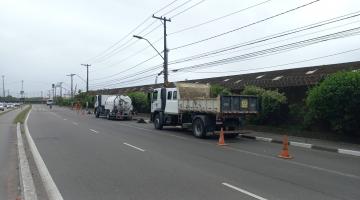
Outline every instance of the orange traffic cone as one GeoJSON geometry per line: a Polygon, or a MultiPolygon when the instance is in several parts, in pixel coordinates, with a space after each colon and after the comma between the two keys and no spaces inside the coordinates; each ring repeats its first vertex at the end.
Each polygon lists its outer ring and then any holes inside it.
{"type": "Polygon", "coordinates": [[[287,135],[284,135],[283,142],[283,148],[281,152],[278,156],[278,157],[286,159],[290,159],[293,157],[289,155],[288,146],[288,139],[287,135]]]}
{"type": "Polygon", "coordinates": [[[218,143],[217,145],[223,146],[228,145],[225,143],[224,136],[224,132],[222,127],[221,129],[218,143]]]}

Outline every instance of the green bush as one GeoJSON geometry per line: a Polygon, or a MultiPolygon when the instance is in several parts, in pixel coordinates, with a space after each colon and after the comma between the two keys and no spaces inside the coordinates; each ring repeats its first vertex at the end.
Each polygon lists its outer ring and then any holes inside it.
{"type": "MultiPolygon", "coordinates": [[[[83,108],[86,108],[86,102],[88,102],[89,109],[90,108],[94,108],[95,99],[94,95],[87,94],[86,92],[82,92],[83,93],[80,93],[74,97],[74,103],[78,102],[78,100],[83,108]]],[[[80,89],[79,92],[81,92],[81,91],[80,89]]]]}
{"type": "Polygon", "coordinates": [[[284,94],[279,92],[275,90],[266,90],[262,88],[254,86],[246,86],[242,94],[247,95],[255,95],[259,97],[260,105],[260,111],[259,115],[255,116],[250,119],[250,122],[257,124],[278,124],[284,121],[285,116],[286,116],[283,111],[284,110],[286,109],[286,102],[287,100],[284,94]]]}
{"type": "Polygon", "coordinates": [[[220,85],[216,84],[212,85],[211,84],[210,91],[210,96],[213,97],[217,97],[219,95],[231,95],[230,89],[229,91],[227,88],[226,88],[220,85]]]}
{"type": "Polygon", "coordinates": [[[331,129],[337,132],[352,133],[359,133],[360,127],[360,72],[339,72],[330,76],[329,76],[321,83],[310,90],[306,99],[306,103],[308,110],[305,120],[306,125],[311,125],[315,123],[324,123],[331,129]]]}
{"type": "Polygon", "coordinates": [[[126,94],[131,98],[133,106],[135,112],[142,113],[150,113],[150,102],[149,102],[147,94],[143,92],[131,92],[126,94]]]}

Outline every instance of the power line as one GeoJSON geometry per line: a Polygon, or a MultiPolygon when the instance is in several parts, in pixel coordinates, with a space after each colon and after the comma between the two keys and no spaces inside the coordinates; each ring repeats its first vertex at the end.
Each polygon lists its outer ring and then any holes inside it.
{"type": "Polygon", "coordinates": [[[91,85],[103,85],[116,82],[124,80],[138,76],[146,73],[152,71],[159,69],[161,69],[163,65],[162,64],[158,64],[160,65],[153,66],[144,70],[137,72],[135,72],[135,73],[120,77],[116,79],[106,81],[102,82],[99,82],[91,85]]]}
{"type": "Polygon", "coordinates": [[[355,35],[359,33],[360,31],[360,27],[350,29],[322,36],[301,41],[288,44],[262,50],[236,56],[218,60],[205,63],[198,64],[178,69],[172,70],[174,72],[197,68],[207,68],[211,66],[227,64],[244,60],[247,60],[257,58],[261,56],[271,55],[303,47],[322,42],[335,39],[347,37],[355,35]]]}
{"type": "Polygon", "coordinates": [[[243,47],[248,46],[259,43],[278,38],[305,31],[323,26],[352,18],[360,16],[360,11],[359,11],[352,13],[333,18],[308,25],[293,29],[274,34],[263,37],[238,44],[229,46],[227,47],[202,53],[196,55],[175,60],[169,63],[170,65],[173,64],[180,63],[193,60],[212,56],[210,55],[218,54],[224,52],[234,50],[243,47]]]}
{"type": "Polygon", "coordinates": [[[168,34],[169,36],[175,34],[179,33],[196,28],[200,27],[207,24],[220,20],[228,17],[239,13],[250,9],[261,5],[269,2],[273,0],[267,0],[262,2],[261,2],[242,9],[236,11],[222,16],[206,21],[199,24],[195,25],[185,28],[172,32],[168,34]]]}
{"type": "MultiPolygon", "coordinates": [[[[133,29],[125,35],[119,40],[109,47],[107,48],[103,51],[94,57],[90,59],[87,60],[87,62],[93,61],[93,62],[97,59],[102,56],[108,51],[110,50],[123,41],[129,36],[131,35],[139,28],[152,18],[151,16],[150,16],[145,19],[138,25],[133,29]]],[[[161,8],[155,12],[155,14],[159,12],[160,12],[173,4],[179,0],[175,0],[161,8]]],[[[128,43],[127,41],[126,43],[128,43]]]]}
{"type": "Polygon", "coordinates": [[[125,70],[123,70],[117,73],[107,76],[99,78],[93,79],[91,80],[98,80],[110,78],[118,75],[128,71],[137,67],[149,61],[158,56],[158,54],[155,54],[155,55],[145,60],[144,60],[141,62],[125,70]]]}
{"type": "Polygon", "coordinates": [[[291,12],[302,8],[310,5],[319,1],[321,0],[316,0],[311,2],[310,2],[294,8],[277,14],[263,19],[237,28],[223,33],[219,34],[203,39],[193,42],[176,47],[171,49],[172,50],[174,50],[190,46],[200,43],[226,35],[233,32],[238,31],[245,28],[258,24],[269,20],[286,14],[291,12]]]}
{"type": "Polygon", "coordinates": [[[175,14],[171,17],[169,18],[173,18],[184,13],[185,12],[191,9],[204,2],[206,0],[202,0],[198,2],[191,6],[187,8],[182,11],[181,11],[176,14],[175,14]]]}
{"type": "Polygon", "coordinates": [[[360,50],[360,48],[357,48],[353,49],[336,53],[327,55],[325,56],[316,57],[314,58],[297,61],[283,64],[268,66],[269,67],[251,68],[242,70],[224,71],[217,71],[199,72],[188,70],[190,71],[183,71],[183,73],[189,73],[187,72],[196,73],[217,73],[215,74],[222,73],[234,73],[247,71],[258,70],[268,69],[272,68],[285,66],[295,64],[312,61],[330,57],[336,56],[344,54],[349,53],[360,50]]]}

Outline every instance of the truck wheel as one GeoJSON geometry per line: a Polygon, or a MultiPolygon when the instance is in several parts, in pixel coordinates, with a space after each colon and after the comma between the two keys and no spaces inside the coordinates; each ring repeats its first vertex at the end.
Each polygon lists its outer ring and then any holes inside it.
{"type": "Polygon", "coordinates": [[[154,119],[154,127],[157,129],[161,130],[163,127],[163,125],[160,118],[160,114],[156,114],[155,118],[154,119]]]}
{"type": "Polygon", "coordinates": [[[193,121],[193,135],[196,137],[201,138],[205,138],[206,135],[204,123],[203,123],[202,119],[198,118],[193,121]]]}

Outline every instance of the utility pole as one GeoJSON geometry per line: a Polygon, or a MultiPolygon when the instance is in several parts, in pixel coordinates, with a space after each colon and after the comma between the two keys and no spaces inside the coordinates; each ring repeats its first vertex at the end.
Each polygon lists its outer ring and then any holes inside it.
{"type": "Polygon", "coordinates": [[[154,15],[151,17],[158,19],[163,23],[164,29],[164,71],[163,69],[164,77],[164,87],[167,87],[168,85],[168,56],[167,41],[166,24],[167,20],[169,23],[172,20],[165,17],[157,17],[154,15]]]}
{"type": "Polygon", "coordinates": [[[63,82],[59,82],[58,85],[59,88],[60,86],[60,97],[62,97],[62,86],[63,82]]]}
{"type": "Polygon", "coordinates": [[[52,98],[54,101],[55,97],[54,98],[55,91],[55,84],[52,84],[52,98]]]}
{"type": "Polygon", "coordinates": [[[21,99],[25,98],[24,97],[24,90],[23,86],[24,82],[22,79],[21,84],[21,89],[20,93],[21,95],[21,99]]]}
{"type": "Polygon", "coordinates": [[[3,90],[3,97],[5,97],[5,87],[4,80],[5,76],[3,74],[2,76],[3,90]]]}
{"type": "Polygon", "coordinates": [[[70,74],[66,76],[70,76],[71,80],[71,98],[75,97],[74,96],[73,87],[73,76],[77,74],[70,74]]]}
{"type": "Polygon", "coordinates": [[[89,66],[92,66],[89,64],[81,64],[82,66],[86,66],[87,70],[87,74],[86,85],[86,92],[88,93],[89,86],[88,88],[89,84],[89,66]]]}

